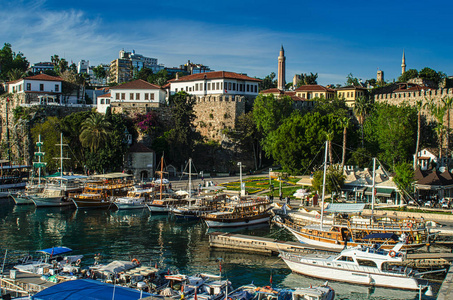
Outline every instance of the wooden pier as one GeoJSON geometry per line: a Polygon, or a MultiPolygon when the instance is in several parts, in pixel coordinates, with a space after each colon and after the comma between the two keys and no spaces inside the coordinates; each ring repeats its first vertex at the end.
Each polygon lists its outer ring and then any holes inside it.
{"type": "MultiPolygon", "coordinates": [[[[214,232],[209,235],[210,246],[214,248],[220,248],[240,251],[260,253],[270,255],[278,255],[279,250],[290,252],[303,253],[323,252],[332,253],[339,253],[341,250],[304,244],[298,242],[282,241],[275,239],[252,236],[238,234],[218,232],[214,232]]],[[[413,253],[407,254],[407,265],[419,268],[428,268],[449,265],[453,259],[453,253],[446,253],[413,253]]]]}
{"type": "Polygon", "coordinates": [[[10,271],[9,277],[0,276],[0,288],[9,292],[15,293],[16,296],[23,296],[32,295],[37,293],[51,286],[56,284],[42,279],[41,280],[41,275],[39,275],[12,270],[13,272],[10,271]]]}
{"type": "Polygon", "coordinates": [[[449,270],[438,292],[437,296],[437,300],[446,300],[451,299],[451,298],[453,294],[453,270],[450,265],[449,270]]]}

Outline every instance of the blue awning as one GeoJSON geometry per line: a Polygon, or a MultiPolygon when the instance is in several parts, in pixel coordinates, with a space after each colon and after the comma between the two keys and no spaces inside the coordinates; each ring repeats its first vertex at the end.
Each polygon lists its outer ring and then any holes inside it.
{"type": "Polygon", "coordinates": [[[55,255],[59,255],[67,253],[72,252],[72,249],[71,249],[67,247],[52,247],[54,248],[50,248],[41,250],[37,250],[36,252],[42,253],[55,256],[55,255]]]}
{"type": "Polygon", "coordinates": [[[370,234],[362,238],[365,239],[392,239],[395,241],[399,240],[398,239],[398,237],[396,234],[390,233],[372,233],[374,234],[370,234]]]}
{"type": "Polygon", "coordinates": [[[33,300],[59,300],[63,299],[68,300],[109,300],[113,299],[118,300],[137,300],[146,297],[151,296],[151,294],[128,288],[100,282],[95,280],[86,279],[67,281],[50,287],[38,293],[30,298],[33,300]]]}

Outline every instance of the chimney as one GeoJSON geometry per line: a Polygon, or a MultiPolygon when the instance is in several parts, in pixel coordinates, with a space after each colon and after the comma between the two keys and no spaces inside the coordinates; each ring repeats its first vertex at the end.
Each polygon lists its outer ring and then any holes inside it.
{"type": "Polygon", "coordinates": [[[179,75],[180,74],[176,73],[176,78],[174,79],[179,80],[179,75]]]}

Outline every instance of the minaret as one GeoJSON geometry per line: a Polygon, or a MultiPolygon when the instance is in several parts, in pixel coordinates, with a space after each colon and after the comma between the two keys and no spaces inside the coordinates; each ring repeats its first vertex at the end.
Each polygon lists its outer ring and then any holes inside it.
{"type": "Polygon", "coordinates": [[[286,59],[284,55],[284,49],[282,44],[278,60],[278,83],[277,88],[284,91],[286,83],[285,78],[285,71],[286,73],[285,66],[285,61],[286,59]]]}
{"type": "Polygon", "coordinates": [[[402,65],[401,63],[402,72],[402,76],[405,72],[406,70],[405,57],[405,53],[403,49],[402,65]]]}

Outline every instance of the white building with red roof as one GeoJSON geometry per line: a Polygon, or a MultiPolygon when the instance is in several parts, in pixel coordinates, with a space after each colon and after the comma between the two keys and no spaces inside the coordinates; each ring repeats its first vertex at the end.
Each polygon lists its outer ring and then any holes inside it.
{"type": "MultiPolygon", "coordinates": [[[[159,107],[166,103],[166,91],[159,86],[152,84],[146,81],[139,79],[116,86],[110,88],[110,104],[113,110],[120,112],[126,109],[134,107],[159,107]]],[[[107,95],[103,95],[105,100],[107,100],[107,95]]],[[[100,99],[98,96],[98,104],[100,99]]]]}
{"type": "Polygon", "coordinates": [[[251,97],[255,98],[258,94],[258,85],[261,80],[259,79],[250,77],[246,75],[232,72],[220,71],[216,71],[212,72],[200,73],[181,77],[170,80],[170,96],[181,91],[184,91],[192,95],[202,97],[212,95],[226,95],[251,97]]]}
{"type": "Polygon", "coordinates": [[[61,94],[62,88],[62,83],[63,79],[60,77],[51,76],[46,74],[40,74],[36,75],[9,82],[7,83],[7,87],[8,93],[38,93],[57,94],[61,94]]]}

